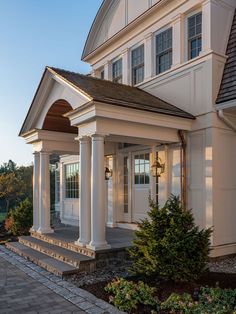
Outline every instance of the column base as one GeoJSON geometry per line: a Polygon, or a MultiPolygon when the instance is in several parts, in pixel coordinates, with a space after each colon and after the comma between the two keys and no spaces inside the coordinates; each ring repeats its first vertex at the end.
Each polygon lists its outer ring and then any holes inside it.
{"type": "Polygon", "coordinates": [[[38,227],[32,226],[29,231],[30,232],[38,232],[36,231],[40,228],[38,227]]]}
{"type": "Polygon", "coordinates": [[[92,242],[92,240],[87,246],[86,244],[86,248],[93,250],[93,251],[106,250],[111,248],[111,244],[110,246],[106,241],[101,243],[92,242]]]}
{"type": "Polygon", "coordinates": [[[80,240],[79,238],[78,240],[74,242],[74,244],[80,247],[84,247],[84,248],[88,245],[89,241],[88,242],[80,240]]]}
{"type": "Polygon", "coordinates": [[[40,234],[43,234],[54,233],[54,230],[51,228],[40,228],[42,227],[38,228],[38,230],[36,232],[40,234]]]}

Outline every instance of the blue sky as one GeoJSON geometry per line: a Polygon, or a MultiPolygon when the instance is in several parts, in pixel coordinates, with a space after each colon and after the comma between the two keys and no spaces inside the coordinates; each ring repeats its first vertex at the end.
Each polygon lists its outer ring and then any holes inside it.
{"type": "Polygon", "coordinates": [[[31,102],[39,82],[45,66],[48,65],[85,73],[89,72],[89,66],[80,60],[84,44],[90,27],[102,0],[0,0],[0,164],[11,159],[21,165],[26,165],[32,162],[32,149],[30,145],[26,145],[23,139],[19,138],[18,134],[31,102]]]}

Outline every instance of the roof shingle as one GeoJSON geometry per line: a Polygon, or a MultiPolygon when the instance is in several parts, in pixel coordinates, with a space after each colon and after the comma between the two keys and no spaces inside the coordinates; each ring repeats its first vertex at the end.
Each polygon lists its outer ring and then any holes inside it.
{"type": "Polygon", "coordinates": [[[109,104],[131,108],[141,110],[164,114],[186,118],[190,119],[194,119],[194,116],[180,109],[141,89],[134,87],[122,84],[115,83],[107,80],[104,80],[85,75],[56,68],[48,67],[48,70],[55,73],[82,92],[91,97],[95,101],[105,102],[109,104]]]}
{"type": "Polygon", "coordinates": [[[216,102],[217,104],[225,102],[236,99],[236,10],[235,13],[231,30],[229,38],[226,54],[228,58],[225,65],[224,71],[220,88],[218,96],[216,102]]]}

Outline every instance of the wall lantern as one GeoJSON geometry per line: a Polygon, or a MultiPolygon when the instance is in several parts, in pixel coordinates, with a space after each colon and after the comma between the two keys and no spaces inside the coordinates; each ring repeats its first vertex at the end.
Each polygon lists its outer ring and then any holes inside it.
{"type": "Polygon", "coordinates": [[[105,169],[105,180],[109,180],[112,176],[112,170],[110,170],[107,166],[105,169]]]}
{"type": "Polygon", "coordinates": [[[165,169],[165,163],[162,163],[161,159],[158,157],[157,157],[154,162],[152,166],[151,167],[151,172],[153,177],[159,177],[164,173],[165,169]]]}

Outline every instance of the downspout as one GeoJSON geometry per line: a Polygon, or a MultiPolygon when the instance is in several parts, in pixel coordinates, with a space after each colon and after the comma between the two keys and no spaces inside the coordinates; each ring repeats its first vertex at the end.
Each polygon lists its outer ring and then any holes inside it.
{"type": "Polygon", "coordinates": [[[218,116],[226,125],[234,131],[236,132],[236,127],[225,115],[223,110],[221,109],[219,110],[217,110],[218,116]]]}
{"type": "Polygon", "coordinates": [[[178,134],[180,138],[181,144],[181,165],[180,169],[181,173],[181,189],[182,201],[183,209],[186,210],[187,204],[187,161],[186,150],[187,144],[184,136],[184,132],[182,130],[178,130],[178,134]]]}

